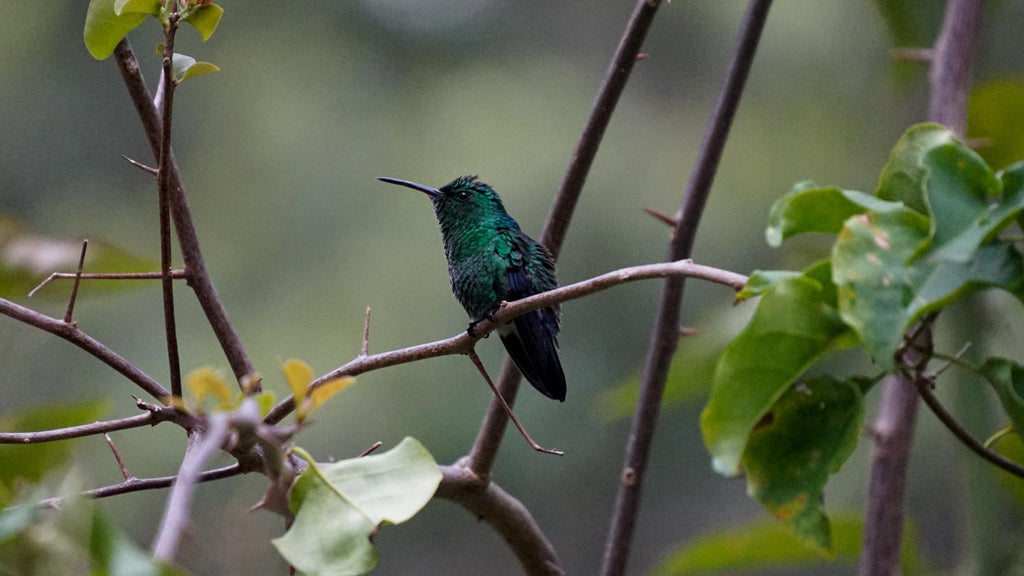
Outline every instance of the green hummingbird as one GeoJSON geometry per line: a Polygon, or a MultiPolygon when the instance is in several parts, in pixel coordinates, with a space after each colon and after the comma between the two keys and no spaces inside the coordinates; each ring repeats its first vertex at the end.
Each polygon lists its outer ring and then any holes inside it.
{"type": "MultiPolygon", "coordinates": [[[[548,249],[522,232],[517,222],[507,213],[501,200],[492,187],[473,176],[462,176],[437,189],[405,180],[383,177],[377,180],[407,187],[425,193],[430,197],[442,235],[452,290],[470,318],[468,333],[473,336],[473,328],[484,319],[492,319],[502,301],[513,301],[556,288],[554,258],[548,249]]],[[[519,316],[497,328],[501,341],[523,375],[540,393],[563,402],[567,393],[565,379],[557,351],[560,316],[559,306],[555,305],[519,316]]]]}

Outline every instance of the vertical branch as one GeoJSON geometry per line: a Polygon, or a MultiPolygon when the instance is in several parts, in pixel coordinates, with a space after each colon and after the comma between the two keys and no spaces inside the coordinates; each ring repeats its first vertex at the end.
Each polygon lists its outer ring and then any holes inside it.
{"type": "MultiPolygon", "coordinates": [[[[864,540],[858,575],[863,576],[887,576],[898,573],[902,543],[906,478],[915,419],[919,402],[915,391],[931,354],[931,324],[932,316],[912,327],[905,345],[897,354],[901,364],[910,368],[887,379],[874,429],[874,443],[864,526],[864,540]]],[[[930,73],[930,87],[929,120],[949,126],[961,139],[965,137],[967,95],[984,0],[948,0],[941,33],[933,49],[930,73]]]]}
{"type": "MultiPolygon", "coordinates": [[[[639,505],[641,490],[669,365],[678,345],[680,312],[684,283],[682,276],[665,280],[643,374],[639,398],[632,422],[619,488],[604,551],[601,574],[605,576],[624,574],[639,505]]],[[[696,232],[748,75],[772,0],[751,0],[744,17],[737,46],[730,63],[728,73],[704,136],[694,169],[690,177],[668,252],[669,262],[690,257],[696,232]]]]}
{"type": "MultiPolygon", "coordinates": [[[[173,150],[168,150],[167,175],[171,200],[171,213],[185,265],[187,283],[193,290],[221,346],[237,380],[241,381],[243,377],[254,372],[251,362],[221,302],[205,265],[189,203],[175,160],[173,150]]],[[[158,159],[161,152],[162,132],[160,114],[154,105],[144,80],[140,73],[138,62],[126,37],[115,47],[114,56],[129,94],[142,124],[153,155],[158,159]]]]}
{"type": "Polygon", "coordinates": [[[168,25],[165,31],[165,40],[162,67],[162,85],[164,86],[162,104],[162,131],[158,161],[158,172],[157,176],[158,192],[162,291],[166,340],[172,395],[179,397],[182,395],[179,352],[176,334],[176,325],[174,308],[171,251],[170,207],[172,203],[171,194],[170,162],[173,98],[175,85],[172,62],[175,36],[178,23],[178,14],[175,8],[169,16],[168,25]]]}
{"type": "MultiPolygon", "coordinates": [[[[660,0],[638,0],[621,38],[556,196],[540,240],[557,259],[583,186],[613,112],[626,85],[640,49],[660,4],[660,0]]],[[[468,468],[484,479],[490,474],[508,419],[502,406],[496,398],[490,406],[469,455],[468,468]]],[[[521,376],[510,357],[506,356],[497,384],[498,393],[510,406],[514,404],[521,376]]]]}

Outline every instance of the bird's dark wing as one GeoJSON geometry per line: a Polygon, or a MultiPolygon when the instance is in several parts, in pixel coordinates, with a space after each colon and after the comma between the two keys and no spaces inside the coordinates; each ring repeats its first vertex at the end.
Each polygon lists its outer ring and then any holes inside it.
{"type": "MultiPolygon", "coordinates": [[[[566,382],[557,351],[557,336],[559,319],[557,309],[548,307],[516,317],[512,322],[512,330],[499,332],[502,341],[513,360],[526,378],[536,389],[549,398],[564,401],[566,394],[566,382]]],[[[508,301],[518,300],[537,293],[533,280],[523,266],[514,266],[507,270],[508,301]]]]}

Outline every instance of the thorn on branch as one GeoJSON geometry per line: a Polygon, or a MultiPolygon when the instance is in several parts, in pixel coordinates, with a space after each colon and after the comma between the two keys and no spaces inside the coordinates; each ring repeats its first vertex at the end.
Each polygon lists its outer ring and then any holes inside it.
{"type": "Polygon", "coordinates": [[[364,457],[369,455],[376,450],[382,446],[382,441],[377,441],[372,445],[361,453],[358,457],[364,457]]]}
{"type": "Polygon", "coordinates": [[[158,169],[149,166],[135,160],[127,156],[122,154],[121,157],[132,165],[156,177],[159,173],[158,169]]]}
{"type": "Polygon", "coordinates": [[[682,337],[700,336],[702,333],[699,329],[683,326],[679,326],[679,336],[682,337]]]}
{"type": "Polygon", "coordinates": [[[126,482],[133,480],[134,478],[127,469],[120,455],[109,434],[103,434],[108,444],[111,449],[126,482]]]}
{"type": "Polygon", "coordinates": [[[75,277],[67,308],[63,320],[65,324],[71,324],[74,306],[76,301],[86,254],[88,244],[88,240],[84,239],[75,277]]]}
{"type": "Polygon", "coordinates": [[[668,225],[674,228],[676,227],[678,223],[676,219],[665,214],[659,211],[655,210],[651,208],[646,207],[642,209],[647,213],[647,214],[668,225]]]}
{"type": "Polygon", "coordinates": [[[894,48],[890,50],[890,55],[896,59],[911,62],[930,63],[934,56],[934,50],[927,48],[911,48],[903,47],[901,48],[894,48]]]}
{"type": "Polygon", "coordinates": [[[364,325],[362,345],[360,355],[360,357],[364,357],[368,355],[368,343],[370,327],[371,308],[367,306],[364,325]]]}
{"type": "MultiPolygon", "coordinates": [[[[27,294],[29,298],[34,297],[37,292],[50,283],[58,279],[72,279],[79,278],[85,280],[137,280],[162,279],[162,272],[122,273],[103,273],[83,274],[56,272],[49,276],[27,294]]],[[[179,269],[171,271],[171,279],[187,279],[187,275],[186,270],[179,269]]]]}
{"type": "Polygon", "coordinates": [[[638,53],[636,57],[636,61],[641,61],[645,60],[649,58],[649,54],[645,53],[638,53]]]}

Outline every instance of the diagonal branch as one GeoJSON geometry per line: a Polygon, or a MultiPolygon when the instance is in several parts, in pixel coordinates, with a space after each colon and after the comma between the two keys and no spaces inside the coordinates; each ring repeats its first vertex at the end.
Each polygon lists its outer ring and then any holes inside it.
{"type": "MultiPolygon", "coordinates": [[[[135,492],[168,488],[174,485],[177,476],[162,477],[142,479],[133,477],[121,483],[85,491],[76,496],[99,499],[135,492]]],[[[202,483],[231,477],[243,474],[248,471],[237,463],[232,465],[207,471],[198,475],[197,482],[202,483]]],[[[37,506],[43,508],[59,508],[66,496],[46,499],[39,502],[37,506]]]]}
{"type": "MultiPolygon", "coordinates": [[[[618,101],[623,92],[644,40],[660,4],[660,0],[638,0],[617,47],[602,84],[554,201],[540,240],[557,259],[583,186],[618,101]]],[[[496,400],[491,403],[469,455],[469,467],[482,477],[489,475],[508,420],[500,403],[496,400]]],[[[510,357],[506,356],[497,384],[500,395],[511,407],[514,403],[521,376],[510,357]]]]}
{"type": "Polygon", "coordinates": [[[94,435],[105,434],[110,432],[146,426],[154,426],[160,422],[173,421],[188,429],[193,425],[192,416],[182,413],[171,407],[163,407],[134,416],[64,428],[35,432],[8,432],[0,433],[0,444],[30,444],[64,440],[94,435]]]}
{"type": "Polygon", "coordinates": [[[480,520],[489,524],[502,538],[520,561],[526,574],[533,576],[557,576],[565,574],[554,549],[526,507],[519,501],[492,482],[483,480],[466,467],[464,461],[451,466],[440,466],[443,476],[435,497],[449,500],[462,506],[480,520]]]}
{"type": "MultiPolygon", "coordinates": [[[[188,283],[192,288],[222,348],[235,376],[239,380],[254,372],[250,359],[231,323],[215,289],[204,261],[187,197],[172,150],[168,150],[169,156],[167,176],[170,181],[172,208],[171,212],[185,265],[188,283]]],[[[139,70],[139,65],[126,37],[119,43],[114,52],[115,59],[143,127],[154,157],[159,158],[161,146],[162,131],[160,117],[139,70]]]]}
{"type": "MultiPolygon", "coordinates": [[[[747,280],[745,276],[723,270],[697,264],[689,260],[637,266],[613,271],[587,280],[505,304],[494,315],[494,322],[483,320],[474,329],[475,337],[471,337],[464,331],[448,339],[370,355],[360,355],[344,365],[318,378],[311,383],[307,393],[311,392],[324,383],[335,378],[358,375],[370,371],[429,358],[458,354],[468,354],[476,342],[494,330],[496,326],[528,312],[578,298],[628,282],[679,275],[694,277],[725,285],[737,291],[741,289],[747,280]]],[[[277,423],[294,410],[294,396],[289,396],[270,411],[263,421],[272,424],[277,423]]]]}
{"type": "MultiPolygon", "coordinates": [[[[638,512],[641,491],[669,366],[678,344],[681,303],[685,277],[667,278],[664,284],[641,382],[640,393],[631,426],[619,487],[604,551],[601,574],[605,576],[620,575],[624,573],[631,546],[633,530],[638,512]]],[[[742,23],[738,42],[715,108],[706,130],[694,168],[688,183],[669,249],[668,260],[689,258],[700,219],[748,76],[772,0],[751,0],[742,23]]]]}
{"type": "Polygon", "coordinates": [[[96,340],[79,329],[76,325],[63,322],[0,298],[0,313],[60,337],[76,345],[126,377],[155,398],[162,399],[170,393],[152,378],[96,340]]]}

